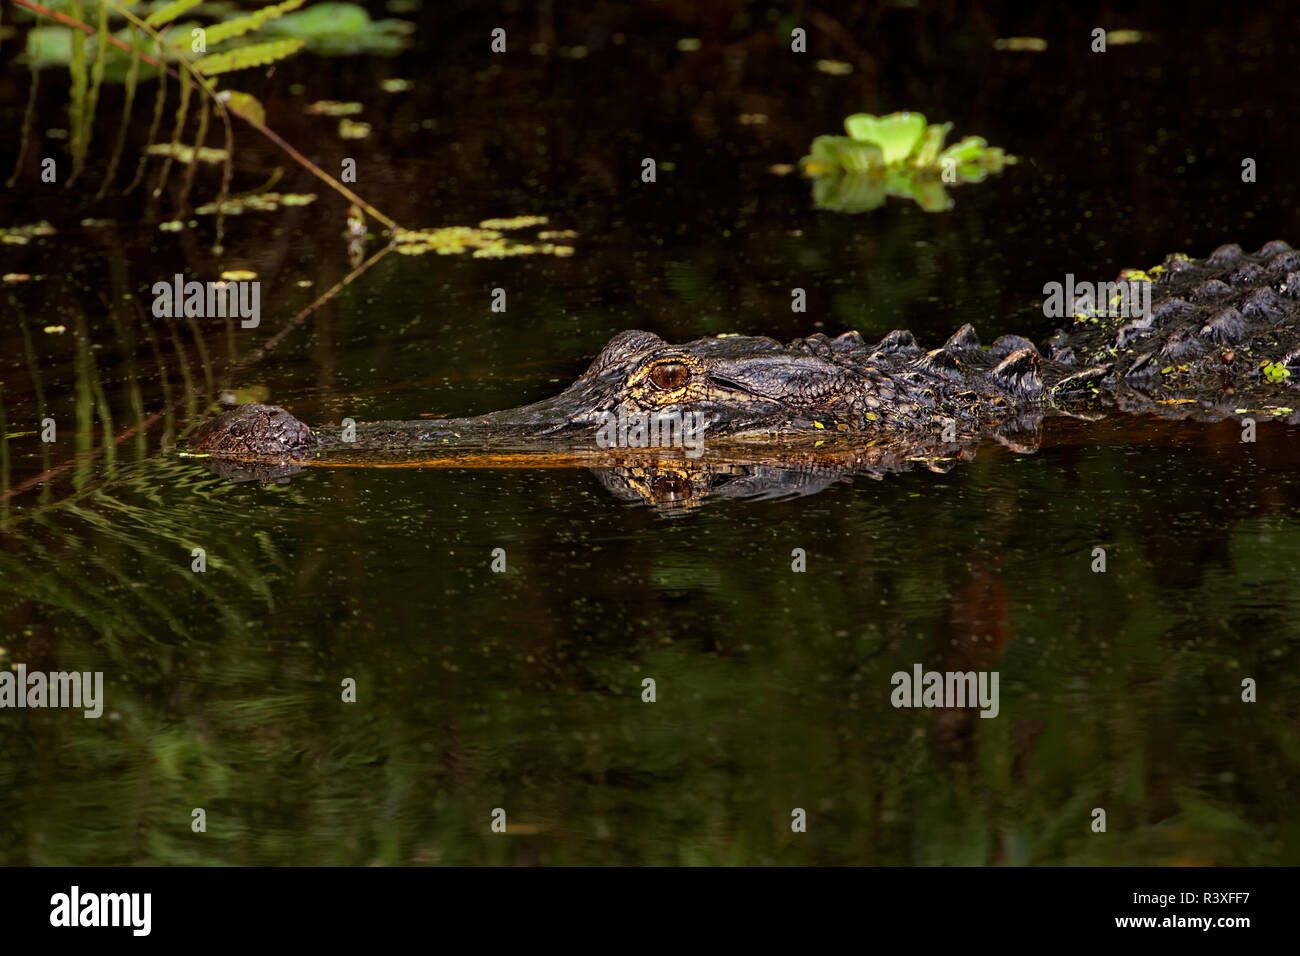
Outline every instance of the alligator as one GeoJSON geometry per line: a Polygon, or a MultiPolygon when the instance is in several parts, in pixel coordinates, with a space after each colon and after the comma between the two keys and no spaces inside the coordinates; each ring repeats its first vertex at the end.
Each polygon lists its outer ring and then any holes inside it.
{"type": "Polygon", "coordinates": [[[657,468],[675,484],[689,489],[692,466],[681,449],[652,448],[639,465],[634,449],[598,449],[598,435],[618,413],[699,414],[710,455],[693,472],[705,478],[721,469],[753,478],[755,466],[776,465],[778,489],[807,474],[900,470],[917,461],[948,462],[970,456],[973,444],[988,437],[1032,451],[1043,418],[1054,413],[1092,419],[1116,410],[1209,421],[1245,416],[1300,424],[1295,410],[1300,369],[1300,251],[1276,240],[1247,255],[1237,244],[1221,246],[1203,260],[1176,253],[1149,270],[1121,274],[1124,282],[1150,283],[1150,306],[1139,315],[1119,316],[1106,303],[1076,303],[1070,328],[1058,331],[1039,348],[1018,335],[1004,335],[985,348],[967,323],[940,347],[923,352],[910,332],[898,330],[871,344],[855,331],[831,338],[821,332],[783,345],[768,337],[729,335],[672,345],[650,332],[632,330],[615,335],[582,375],[560,394],[536,403],[470,418],[377,423],[310,428],[282,407],[249,402],[204,423],[189,439],[189,452],[250,469],[244,476],[266,477],[257,462],[287,474],[303,465],[385,460],[425,461],[439,449],[472,448],[488,456],[541,448],[604,465],[611,481],[642,497],[638,468],[653,479],[657,468]]]}

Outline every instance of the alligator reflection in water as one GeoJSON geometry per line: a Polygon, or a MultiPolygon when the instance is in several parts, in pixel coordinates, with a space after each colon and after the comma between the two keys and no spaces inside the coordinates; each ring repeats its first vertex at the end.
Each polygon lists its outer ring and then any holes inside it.
{"type": "MultiPolygon", "coordinates": [[[[737,443],[709,446],[702,457],[692,458],[678,450],[650,449],[549,451],[536,446],[449,450],[443,456],[398,458],[361,455],[346,463],[331,460],[330,467],[476,469],[586,469],[613,497],[627,502],[647,504],[669,515],[689,512],[710,501],[749,499],[768,500],[809,496],[857,478],[877,478],[921,468],[941,474],[975,457],[980,439],[946,442],[936,436],[915,436],[914,440],[867,445],[835,438],[793,446],[737,443]]],[[[285,483],[313,467],[311,462],[265,462],[204,458],[196,460],[210,472],[233,482],[285,483]]],[[[1020,430],[994,433],[997,442],[1017,453],[1034,453],[1040,446],[1042,416],[1026,416],[1015,422],[1020,430]]]]}

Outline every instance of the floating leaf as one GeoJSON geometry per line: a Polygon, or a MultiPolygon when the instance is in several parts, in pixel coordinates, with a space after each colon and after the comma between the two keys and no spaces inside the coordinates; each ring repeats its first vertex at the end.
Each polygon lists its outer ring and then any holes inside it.
{"type": "Polygon", "coordinates": [[[512,230],[548,224],[548,217],[531,215],[524,215],[511,218],[500,218],[484,220],[480,224],[480,229],[499,230],[512,230]]]}
{"type": "Polygon", "coordinates": [[[898,112],[881,117],[863,113],[852,115],[845,120],[845,129],[854,140],[879,144],[884,154],[884,162],[890,163],[902,160],[909,156],[920,140],[926,128],[926,118],[920,113],[898,112]]]}
{"type": "Polygon", "coordinates": [[[838,137],[831,145],[839,167],[850,173],[868,171],[882,166],[886,163],[882,147],[873,142],[863,142],[844,137],[838,137]]]}
{"type": "Polygon", "coordinates": [[[1016,160],[979,137],[970,136],[944,150],[943,143],[953,125],[949,123],[925,125],[923,114],[906,112],[880,117],[857,113],[844,121],[849,137],[821,136],[813,140],[810,154],[799,161],[804,173],[816,179],[813,190],[815,208],[856,213],[879,207],[889,195],[915,200],[925,211],[937,212],[949,209],[953,204],[943,185],[954,182],[978,182],[1016,160]]]}
{"type": "Polygon", "coordinates": [[[31,225],[0,228],[0,243],[14,245],[27,245],[32,237],[54,235],[57,231],[45,220],[31,225]]]}
{"type": "Polygon", "coordinates": [[[819,71],[831,75],[847,75],[852,73],[853,67],[851,63],[827,59],[821,59],[815,62],[815,68],[819,71]]]}
{"type": "Polygon", "coordinates": [[[546,217],[522,216],[511,219],[486,220],[480,228],[464,227],[447,227],[430,230],[397,230],[393,237],[398,252],[407,255],[417,255],[431,252],[441,255],[452,255],[470,252],[475,258],[499,258],[537,254],[564,257],[573,255],[574,247],[547,242],[539,243],[519,242],[502,235],[501,229],[514,229],[546,223],[546,217]],[[488,228],[495,224],[498,228],[488,228]]]}
{"type": "MultiPolygon", "coordinates": [[[[195,162],[195,150],[191,146],[183,144],[175,145],[168,143],[159,143],[148,146],[147,153],[151,155],[169,156],[184,164],[195,162]]],[[[217,163],[224,161],[228,155],[226,150],[217,148],[201,147],[197,152],[197,158],[198,162],[217,163]]]]}
{"type": "Polygon", "coordinates": [[[813,176],[836,171],[839,167],[839,160],[834,143],[843,137],[820,136],[815,138],[811,146],[810,155],[803,158],[800,163],[806,173],[813,176]]]}
{"type": "Polygon", "coordinates": [[[371,131],[371,126],[367,123],[355,121],[349,118],[345,117],[339,120],[338,133],[341,139],[363,139],[369,136],[371,131]]]}
{"type": "Polygon", "coordinates": [[[340,117],[358,114],[364,109],[363,104],[359,102],[345,102],[329,100],[320,100],[304,107],[304,112],[314,115],[322,115],[334,117],[340,117]]]}
{"type": "Polygon", "coordinates": [[[875,143],[857,141],[849,137],[835,136],[821,136],[814,141],[811,155],[800,160],[806,174],[813,176],[842,171],[853,173],[883,168],[885,164],[882,149],[875,143]]]}
{"type": "Polygon", "coordinates": [[[938,157],[943,149],[945,139],[953,124],[949,122],[942,124],[935,124],[927,127],[919,145],[911,159],[913,165],[919,167],[933,166],[937,164],[938,157]]]}
{"type": "Polygon", "coordinates": [[[1153,34],[1140,31],[1128,29],[1106,31],[1106,44],[1116,46],[1133,44],[1143,42],[1153,34]]]}
{"type": "MultiPolygon", "coordinates": [[[[317,198],[315,194],[282,194],[270,192],[228,199],[220,207],[220,212],[227,215],[239,215],[246,211],[274,211],[283,206],[300,206],[309,204],[317,198]]],[[[199,215],[210,215],[218,212],[218,204],[214,202],[199,206],[194,212],[199,215]]]]}
{"type": "Polygon", "coordinates": [[[987,141],[977,136],[968,136],[950,146],[941,153],[939,157],[941,161],[952,160],[959,164],[975,161],[987,145],[987,141]]]}
{"type": "Polygon", "coordinates": [[[1034,37],[1009,37],[1007,38],[1000,38],[994,41],[994,49],[1022,52],[1044,52],[1049,47],[1045,39],[1034,37]]]}
{"type": "Polygon", "coordinates": [[[1262,372],[1264,377],[1268,382],[1276,384],[1283,381],[1291,376],[1291,371],[1287,368],[1279,363],[1265,363],[1262,367],[1262,372]]]}

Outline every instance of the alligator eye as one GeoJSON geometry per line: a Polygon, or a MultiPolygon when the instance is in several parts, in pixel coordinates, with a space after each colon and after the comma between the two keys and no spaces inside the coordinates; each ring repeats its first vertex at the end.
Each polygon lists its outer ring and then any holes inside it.
{"type": "Polygon", "coordinates": [[[685,384],[689,376],[689,371],[684,364],[675,362],[657,365],[649,372],[649,379],[656,388],[667,391],[678,389],[685,384]]]}
{"type": "Polygon", "coordinates": [[[243,437],[246,430],[243,424],[237,422],[231,424],[228,430],[231,437],[238,438],[243,437]]]}

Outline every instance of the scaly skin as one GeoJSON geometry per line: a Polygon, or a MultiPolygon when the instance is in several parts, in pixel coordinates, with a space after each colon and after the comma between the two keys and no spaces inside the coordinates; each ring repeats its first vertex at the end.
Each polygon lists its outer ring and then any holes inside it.
{"type": "Polygon", "coordinates": [[[1211,420],[1247,413],[1296,422],[1294,382],[1300,369],[1300,252],[1275,241],[1248,256],[1235,246],[1223,246],[1202,261],[1173,255],[1146,274],[1153,281],[1150,316],[1140,318],[1083,317],[1048,340],[1042,353],[1023,337],[1004,335],[985,350],[967,324],[939,348],[923,353],[909,331],[896,331],[869,345],[854,331],[832,339],[821,333],[783,345],[767,337],[727,336],[672,346],[650,332],[630,331],[617,334],[568,390],[542,402],[472,418],[357,425],[355,442],[343,442],[338,427],[309,428],[279,406],[247,404],[208,421],[190,439],[193,453],[242,462],[345,462],[358,456],[412,455],[449,445],[490,448],[535,443],[549,448],[593,448],[601,414],[618,410],[703,413],[709,447],[763,444],[807,449],[810,439],[853,443],[865,459],[891,471],[891,464],[966,448],[974,440],[1031,432],[1052,412],[1087,415],[1108,408],[1211,420]]]}

